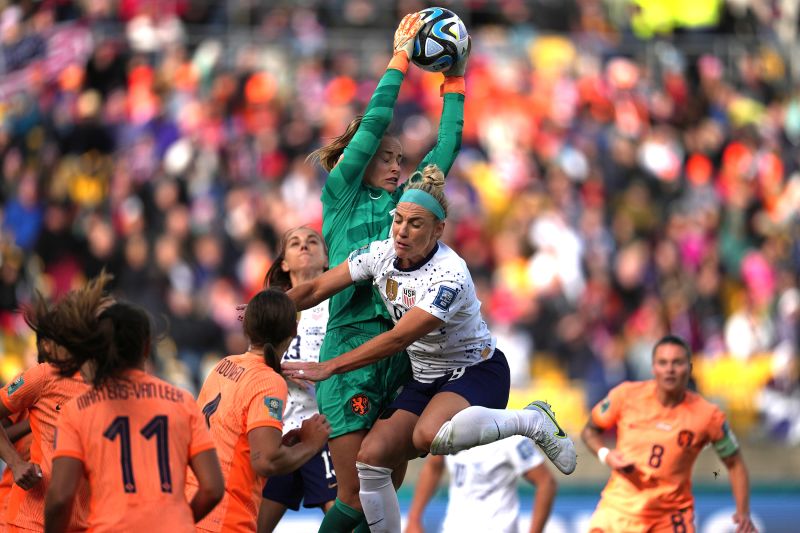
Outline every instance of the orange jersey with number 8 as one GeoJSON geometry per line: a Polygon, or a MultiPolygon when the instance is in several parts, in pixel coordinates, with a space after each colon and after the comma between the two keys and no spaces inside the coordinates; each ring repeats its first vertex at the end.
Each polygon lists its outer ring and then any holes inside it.
{"type": "Polygon", "coordinates": [[[127,371],[125,380],[113,381],[80,395],[64,407],[59,421],[54,457],[70,457],[82,462],[89,482],[91,493],[89,522],[91,531],[151,531],[194,532],[192,512],[185,496],[185,482],[187,467],[191,458],[214,447],[200,411],[190,393],[139,370],[127,371]]]}
{"type": "Polygon", "coordinates": [[[657,400],[655,381],[627,382],[612,389],[606,398],[594,406],[591,415],[592,423],[602,429],[617,428],[617,449],[626,460],[633,462],[634,466],[631,472],[613,471],[604,491],[598,508],[607,506],[630,515],[655,518],[693,506],[691,487],[692,469],[698,455],[706,444],[713,443],[720,457],[728,457],[738,450],[736,439],[728,427],[725,416],[719,408],[696,393],[687,390],[684,400],[674,407],[665,407],[657,400]]]}

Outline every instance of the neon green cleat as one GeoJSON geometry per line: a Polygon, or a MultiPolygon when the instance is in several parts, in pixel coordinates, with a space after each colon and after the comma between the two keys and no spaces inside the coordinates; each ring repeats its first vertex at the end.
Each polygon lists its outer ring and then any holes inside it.
{"type": "Polygon", "coordinates": [[[532,437],[537,444],[556,467],[563,473],[567,475],[571,474],[576,468],[577,460],[574,444],[558,423],[550,405],[542,401],[534,401],[524,408],[528,410],[540,411],[543,418],[543,423],[536,436],[532,437]]]}

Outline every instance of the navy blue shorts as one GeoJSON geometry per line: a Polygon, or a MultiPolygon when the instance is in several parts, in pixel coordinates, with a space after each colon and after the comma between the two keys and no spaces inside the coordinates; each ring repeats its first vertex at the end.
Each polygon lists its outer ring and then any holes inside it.
{"type": "Polygon", "coordinates": [[[299,510],[301,501],[306,508],[320,507],[327,502],[335,500],[337,492],[337,482],[327,443],[322,451],[314,456],[300,468],[288,474],[270,477],[265,484],[262,493],[263,498],[279,503],[290,509],[295,511],[299,510]]]}
{"type": "Polygon", "coordinates": [[[481,406],[489,408],[502,409],[506,408],[509,396],[510,382],[510,373],[508,363],[502,351],[496,349],[491,358],[474,365],[457,369],[430,383],[422,383],[413,379],[406,383],[397,398],[390,404],[387,414],[399,409],[405,410],[420,416],[434,395],[441,392],[450,392],[458,394],[464,398],[473,406],[481,406]]]}

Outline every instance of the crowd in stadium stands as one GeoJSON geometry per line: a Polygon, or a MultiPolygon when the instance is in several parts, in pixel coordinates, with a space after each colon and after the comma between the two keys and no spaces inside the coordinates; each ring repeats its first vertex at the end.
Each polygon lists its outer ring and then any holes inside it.
{"type": "MultiPolygon", "coordinates": [[[[509,357],[517,387],[528,386],[531,360],[553,359],[566,378],[584,383],[589,406],[622,380],[648,377],[651,344],[669,331],[688,339],[708,369],[724,360],[732,373],[758,377],[738,381],[752,406],[763,405],[767,432],[800,443],[798,364],[800,325],[800,95],[789,81],[799,75],[789,56],[798,23],[790,1],[695,0],[694,21],[673,17],[685,0],[538,2],[534,1],[440,0],[462,15],[472,35],[463,148],[446,184],[452,211],[444,238],[468,261],[488,320],[509,357]],[[624,15],[635,3],[640,6],[633,19],[624,15]]],[[[160,317],[159,372],[194,391],[211,363],[246,347],[235,307],[259,290],[281,233],[302,224],[320,227],[322,171],[305,163],[305,156],[362,112],[390,51],[391,30],[400,14],[429,5],[418,1],[314,0],[270,3],[132,0],[0,2],[0,164],[2,216],[0,280],[1,379],[8,380],[33,350],[29,332],[16,309],[37,289],[53,299],[105,268],[115,275],[114,290],[160,317]],[[244,30],[249,39],[234,42],[224,37],[244,30]]],[[[441,101],[437,90],[442,76],[411,69],[401,92],[392,126],[402,139],[409,171],[433,143],[441,101]]]]}

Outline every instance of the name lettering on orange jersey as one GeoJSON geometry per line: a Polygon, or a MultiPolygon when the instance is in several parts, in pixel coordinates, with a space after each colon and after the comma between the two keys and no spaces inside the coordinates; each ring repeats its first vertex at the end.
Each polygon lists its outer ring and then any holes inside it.
{"type": "Polygon", "coordinates": [[[227,359],[223,359],[215,368],[215,371],[222,376],[237,383],[245,371],[245,368],[234,363],[227,359]]]}
{"type": "Polygon", "coordinates": [[[96,403],[111,400],[146,399],[162,399],[181,404],[184,400],[183,394],[180,390],[173,387],[159,383],[138,383],[114,382],[91,390],[83,394],[77,398],[77,404],[78,410],[83,410],[96,403]]]}

